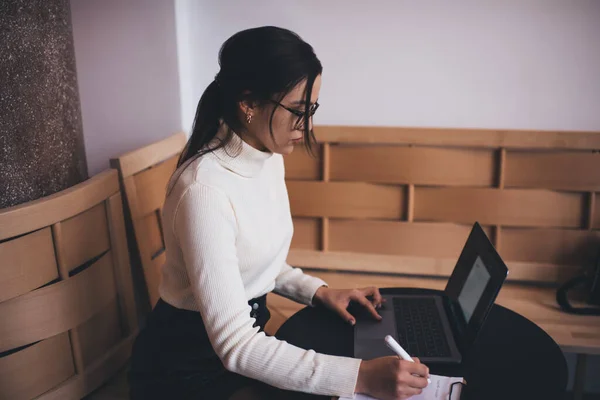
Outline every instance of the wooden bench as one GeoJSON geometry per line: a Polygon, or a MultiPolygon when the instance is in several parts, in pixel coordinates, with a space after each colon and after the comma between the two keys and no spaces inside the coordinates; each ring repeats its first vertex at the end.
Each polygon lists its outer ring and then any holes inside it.
{"type": "Polygon", "coordinates": [[[133,340],[138,330],[118,176],[115,170],[109,170],[73,187],[44,198],[2,210],[0,214],[0,370],[0,399],[80,399],[112,377],[128,361],[133,340]]]}
{"type": "MultiPolygon", "coordinates": [[[[600,133],[579,132],[539,132],[400,128],[319,126],[314,129],[319,143],[318,158],[312,158],[300,148],[285,158],[287,183],[295,229],[288,262],[326,280],[332,287],[393,286],[443,288],[474,221],[480,222],[509,266],[509,280],[498,297],[499,303],[530,319],[551,335],[564,351],[577,354],[576,397],[581,395],[587,354],[600,354],[600,318],[570,315],[559,310],[555,300],[556,286],[594,261],[600,249],[600,202],[596,200],[600,185],[600,133]]],[[[166,183],[185,141],[181,133],[113,160],[112,165],[120,171],[152,303],[156,300],[157,269],[162,261],[164,247],[157,212],[161,209],[166,183]]],[[[273,316],[266,331],[273,334],[281,324],[303,306],[271,293],[268,304],[273,316]]]]}
{"type": "MultiPolygon", "coordinates": [[[[288,261],[325,280],[334,287],[379,286],[412,286],[443,289],[474,221],[481,223],[510,269],[508,282],[501,291],[498,302],[531,320],[547,332],[565,351],[577,354],[578,363],[575,387],[576,397],[581,395],[587,354],[600,354],[600,317],[568,315],[559,309],[555,299],[556,287],[586,266],[593,264],[600,253],[600,202],[596,199],[600,186],[600,132],[552,132],[324,126],[314,128],[320,147],[317,160],[298,150],[286,158],[286,177],[295,229],[295,233],[288,261]]],[[[272,330],[300,307],[273,294],[269,302],[278,312],[272,330]]]]}
{"type": "Polygon", "coordinates": [[[179,132],[163,140],[154,143],[111,160],[111,166],[118,170],[125,201],[124,206],[126,213],[129,217],[126,222],[133,233],[130,237],[134,250],[133,265],[139,264],[143,270],[146,292],[150,307],[154,306],[159,299],[158,288],[160,277],[160,269],[166,258],[161,221],[161,215],[168,181],[176,166],[178,158],[187,140],[184,133],[179,132]]]}

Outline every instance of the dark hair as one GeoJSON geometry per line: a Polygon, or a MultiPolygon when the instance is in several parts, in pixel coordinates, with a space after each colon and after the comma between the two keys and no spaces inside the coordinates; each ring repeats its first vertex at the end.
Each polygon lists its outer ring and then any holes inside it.
{"type": "MultiPolygon", "coordinates": [[[[316,142],[309,123],[309,112],[312,87],[317,76],[322,73],[322,66],[315,54],[312,47],[293,32],[278,27],[267,26],[244,30],[233,35],[222,45],[219,54],[220,70],[211,84],[207,87],[198,104],[191,135],[179,159],[178,167],[202,155],[227,145],[232,136],[232,130],[238,133],[243,133],[243,125],[239,119],[239,102],[246,101],[259,105],[265,104],[274,100],[278,102],[302,81],[306,80],[305,107],[303,129],[304,142],[308,151],[312,153],[312,144],[316,142]],[[213,142],[223,122],[229,128],[226,137],[222,140],[213,142]]],[[[269,121],[270,134],[273,138],[272,124],[274,113],[279,105],[275,105],[269,121]]]]}

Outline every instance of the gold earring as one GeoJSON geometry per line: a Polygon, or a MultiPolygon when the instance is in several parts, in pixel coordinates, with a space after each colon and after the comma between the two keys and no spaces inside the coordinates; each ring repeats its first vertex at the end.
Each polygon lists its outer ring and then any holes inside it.
{"type": "Polygon", "coordinates": [[[252,115],[251,113],[247,113],[246,116],[246,121],[249,125],[251,123],[252,119],[252,115]]]}

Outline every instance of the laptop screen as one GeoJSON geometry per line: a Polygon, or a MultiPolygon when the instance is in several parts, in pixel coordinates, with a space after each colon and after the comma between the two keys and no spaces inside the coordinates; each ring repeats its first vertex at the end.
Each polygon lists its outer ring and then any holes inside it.
{"type": "Polygon", "coordinates": [[[458,296],[458,301],[463,312],[467,324],[471,318],[476,307],[483,294],[491,276],[483,262],[478,255],[458,296]]]}

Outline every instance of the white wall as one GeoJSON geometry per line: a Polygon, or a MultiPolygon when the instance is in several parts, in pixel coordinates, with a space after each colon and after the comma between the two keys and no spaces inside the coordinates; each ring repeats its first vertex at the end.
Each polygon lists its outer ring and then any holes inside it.
{"type": "MultiPolygon", "coordinates": [[[[218,71],[217,58],[219,47],[233,33],[246,28],[263,25],[275,25],[292,29],[313,45],[324,66],[323,83],[320,99],[321,106],[315,118],[316,124],[465,127],[510,129],[581,130],[600,130],[600,0],[507,0],[492,2],[465,0],[449,2],[444,0],[414,1],[390,0],[373,2],[340,0],[288,0],[284,2],[272,0],[256,0],[251,2],[175,0],[181,89],[181,116],[183,129],[190,130],[199,97],[218,71]]],[[[600,380],[594,379],[600,372],[600,356],[589,359],[587,391],[600,392],[600,380]]],[[[570,371],[569,388],[572,384],[575,360],[573,354],[567,354],[570,371]]]]}
{"type": "Polygon", "coordinates": [[[181,113],[176,40],[175,7],[174,0],[71,0],[71,9],[77,72],[83,123],[83,132],[90,177],[108,168],[110,158],[168,136],[181,128],[181,113]]]}
{"type": "Polygon", "coordinates": [[[256,0],[251,2],[176,0],[182,88],[182,126],[189,130],[199,96],[218,71],[217,52],[224,40],[239,30],[258,25],[276,25],[292,29],[313,45],[324,66],[321,106],[314,121],[319,124],[380,125],[535,129],[600,130],[600,78],[600,2],[591,0],[508,0],[489,2],[466,0],[449,2],[444,0],[414,1],[390,0],[385,1],[309,0],[256,0]]]}

